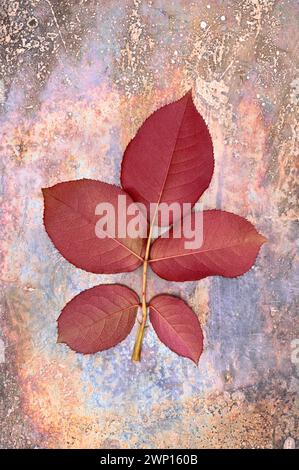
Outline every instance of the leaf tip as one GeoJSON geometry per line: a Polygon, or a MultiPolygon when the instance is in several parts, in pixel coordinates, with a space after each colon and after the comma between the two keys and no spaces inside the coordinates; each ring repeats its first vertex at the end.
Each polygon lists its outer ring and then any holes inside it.
{"type": "Polygon", "coordinates": [[[43,187],[45,188],[41,188],[41,189],[44,199],[46,196],[49,192],[50,188],[48,187],[43,187]]]}
{"type": "Polygon", "coordinates": [[[187,356],[184,356],[190,359],[197,367],[199,363],[199,361],[203,352],[203,345],[198,352],[197,350],[197,353],[192,355],[193,354],[191,354],[187,356]]]}
{"type": "Polygon", "coordinates": [[[260,242],[262,246],[263,244],[268,242],[269,241],[268,238],[267,238],[264,236],[260,234],[259,233],[260,238],[260,242]]]}
{"type": "Polygon", "coordinates": [[[193,101],[192,94],[192,88],[191,88],[188,90],[187,91],[184,96],[184,98],[191,98],[193,101]]]}
{"type": "Polygon", "coordinates": [[[62,334],[60,334],[62,333],[58,331],[57,338],[56,344],[57,342],[57,344],[61,344],[65,343],[65,341],[62,334]]]}

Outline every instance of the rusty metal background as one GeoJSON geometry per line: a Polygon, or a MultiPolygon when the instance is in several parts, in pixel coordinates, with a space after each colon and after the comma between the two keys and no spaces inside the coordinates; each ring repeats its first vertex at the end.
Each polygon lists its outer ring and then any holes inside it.
{"type": "Polygon", "coordinates": [[[294,73],[298,56],[298,2],[266,0],[207,1],[25,0],[18,1],[0,0],[1,212],[1,225],[0,440],[2,447],[103,448],[182,447],[294,447],[298,438],[298,358],[295,348],[299,338],[296,296],[298,265],[296,270],[297,208],[295,163],[298,156],[298,124],[299,80],[294,73]],[[83,357],[56,343],[56,319],[65,303],[82,290],[103,282],[122,282],[139,291],[141,273],[107,276],[89,274],[73,267],[54,249],[43,228],[41,188],[65,180],[88,177],[117,183],[123,150],[145,118],[158,107],[181,96],[192,86],[196,105],[208,123],[215,146],[215,171],[212,183],[202,199],[206,208],[221,208],[248,217],[268,239],[251,271],[237,279],[213,278],[191,283],[168,283],[150,275],[150,294],[161,292],[178,293],[192,305],[204,326],[205,350],[198,367],[167,350],[149,328],[146,335],[142,363],[135,365],[130,360],[135,331],[118,347],[103,353],[83,357]]]}

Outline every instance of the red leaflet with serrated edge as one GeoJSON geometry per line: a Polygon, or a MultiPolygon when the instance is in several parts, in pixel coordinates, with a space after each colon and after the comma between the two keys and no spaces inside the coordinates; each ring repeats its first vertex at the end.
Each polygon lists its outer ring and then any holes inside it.
{"type": "Polygon", "coordinates": [[[117,284],[106,284],[97,286],[82,292],[71,300],[63,309],[58,319],[58,342],[65,343],[72,349],[77,352],[87,354],[105,350],[114,346],[126,338],[133,326],[135,321],[139,303],[139,299],[136,293],[128,287],[117,284]]]}
{"type": "MultiPolygon", "coordinates": [[[[158,238],[152,245],[150,257],[150,264],[154,272],[164,279],[175,281],[185,281],[198,280],[208,276],[217,275],[228,277],[235,277],[243,274],[251,268],[254,263],[261,246],[266,240],[263,236],[259,234],[251,223],[244,218],[229,212],[217,210],[203,211],[203,244],[197,249],[186,249],[185,244],[187,240],[184,236],[175,239],[171,228],[169,238],[158,238]]],[[[191,213],[188,217],[194,222],[195,214],[191,213]]]]}
{"type": "MultiPolygon", "coordinates": [[[[57,249],[72,264],[89,272],[106,274],[132,271],[143,265],[141,315],[132,355],[132,361],[139,361],[149,312],[151,323],[161,341],[179,355],[189,358],[197,364],[203,348],[203,335],[198,319],[190,307],[182,300],[171,295],[164,294],[154,297],[148,304],[147,293],[147,273],[149,265],[162,278],[173,281],[192,281],[215,275],[235,277],[245,273],[252,267],[261,246],[266,240],[249,221],[235,214],[219,210],[208,210],[203,212],[203,241],[190,248],[190,241],[183,229],[182,236],[176,238],[175,225],[165,234],[152,243],[153,225],[167,226],[174,222],[190,227],[189,237],[197,227],[197,217],[190,210],[209,185],[214,170],[214,162],[212,141],[206,123],[195,108],[190,91],[180,99],[157,110],[142,125],[136,135],[126,148],[121,169],[122,188],[99,181],[86,179],[64,182],[43,190],[44,200],[44,223],[46,230],[57,249]],[[104,228],[97,206],[101,203],[111,205],[115,223],[104,228]],[[164,204],[168,210],[168,220],[161,217],[161,212],[150,212],[150,204],[164,204]],[[136,227],[135,222],[145,228],[142,235],[138,230],[127,233],[128,225],[136,227]],[[147,210],[147,220],[141,212],[137,203],[143,203],[147,210]],[[130,205],[129,213],[139,212],[142,222],[127,214],[130,205]],[[174,218],[172,204],[179,208],[180,213],[174,218]],[[119,206],[119,197],[125,198],[125,205],[119,206]],[[186,214],[184,203],[189,203],[189,215],[186,214]]],[[[95,287],[79,294],[64,307],[58,320],[58,341],[65,343],[75,351],[87,354],[103,350],[114,346],[125,338],[131,330],[135,321],[139,303],[137,294],[125,286],[109,284],[95,287]]]]}
{"type": "MultiPolygon", "coordinates": [[[[212,141],[207,126],[193,104],[191,91],[176,102],[166,105],[155,112],[144,122],[134,138],[127,147],[123,158],[121,174],[121,183],[126,192],[130,194],[134,201],[144,203],[148,209],[150,203],[189,203],[194,204],[209,185],[213,173],[214,163],[212,141]]],[[[172,214],[170,214],[170,223],[172,220],[172,214]]],[[[159,222],[158,217],[154,222],[159,222]]]]}
{"type": "Polygon", "coordinates": [[[170,349],[179,355],[190,359],[197,364],[203,349],[203,334],[197,317],[189,306],[180,298],[170,295],[163,294],[155,297],[151,300],[149,306],[150,320],[160,340],[170,349]]]}
{"type": "Polygon", "coordinates": [[[146,240],[139,238],[132,239],[128,237],[124,238],[117,238],[118,230],[112,235],[100,239],[96,234],[96,225],[99,218],[96,214],[96,208],[99,203],[107,203],[112,205],[115,210],[115,221],[118,216],[118,196],[125,196],[127,205],[134,201],[119,187],[99,181],[87,179],[59,183],[52,187],[43,189],[44,201],[44,222],[47,232],[55,246],[66,259],[76,266],[90,272],[108,274],[113,273],[133,271],[141,265],[146,240]]]}

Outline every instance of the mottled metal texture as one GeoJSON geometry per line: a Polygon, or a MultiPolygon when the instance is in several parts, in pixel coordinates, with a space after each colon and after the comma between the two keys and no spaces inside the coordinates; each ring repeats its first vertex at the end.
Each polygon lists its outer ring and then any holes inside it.
{"type": "Polygon", "coordinates": [[[0,439],[2,447],[99,448],[280,447],[298,444],[298,399],[299,365],[291,346],[299,336],[296,312],[296,187],[295,160],[298,155],[296,108],[299,100],[299,79],[294,75],[298,52],[298,4],[296,0],[191,1],[7,0],[0,0],[1,79],[0,83],[1,117],[1,365],[0,439]],[[111,350],[91,356],[78,355],[56,341],[56,320],[64,304],[82,290],[103,282],[121,282],[140,291],[141,272],[110,276],[89,274],[73,267],[54,249],[43,227],[41,188],[65,180],[89,177],[117,183],[123,150],[145,118],[158,107],[179,97],[192,86],[196,105],[208,123],[215,145],[215,171],[212,183],[202,200],[206,208],[218,207],[245,216],[268,238],[253,268],[239,279],[210,278],[196,283],[167,283],[150,274],[149,295],[161,292],[178,293],[191,304],[202,322],[205,336],[205,349],[198,367],[167,350],[148,327],[140,365],[130,362],[135,330],[122,344],[111,350]]]}

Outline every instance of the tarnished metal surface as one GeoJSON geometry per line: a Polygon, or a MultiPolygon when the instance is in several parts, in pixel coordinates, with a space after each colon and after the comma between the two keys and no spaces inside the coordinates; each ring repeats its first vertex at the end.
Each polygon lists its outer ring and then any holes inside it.
{"type": "Polygon", "coordinates": [[[1,346],[1,409],[1,447],[138,447],[280,447],[298,444],[298,362],[292,346],[299,335],[296,311],[296,188],[295,167],[299,79],[295,77],[298,37],[298,2],[266,0],[224,1],[189,1],[1,0],[0,4],[1,78],[0,84],[1,116],[1,346]],[[130,360],[135,331],[119,346],[106,352],[83,357],[56,342],[56,319],[65,303],[81,290],[103,282],[121,282],[139,291],[141,273],[107,276],[89,274],[73,267],[54,249],[43,228],[41,188],[65,180],[88,177],[117,183],[123,150],[147,115],[169,101],[177,99],[191,86],[194,93],[195,103],[209,125],[215,147],[215,171],[212,183],[202,200],[206,208],[218,207],[247,217],[268,238],[252,270],[238,279],[210,278],[197,283],[167,283],[151,274],[149,282],[150,295],[161,292],[178,293],[192,305],[202,322],[205,335],[205,350],[198,367],[167,350],[148,328],[145,340],[142,363],[135,365],[130,360]]]}

